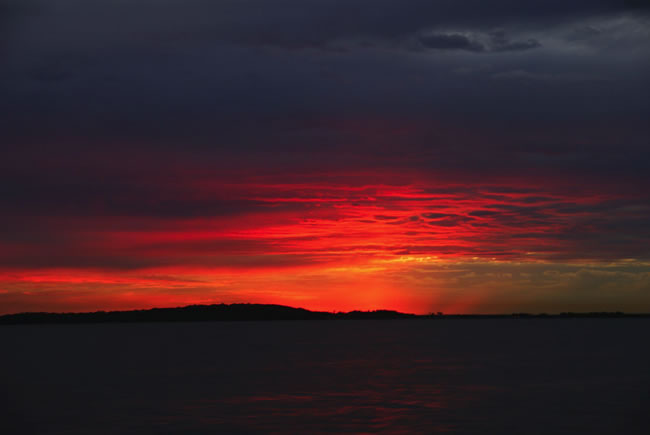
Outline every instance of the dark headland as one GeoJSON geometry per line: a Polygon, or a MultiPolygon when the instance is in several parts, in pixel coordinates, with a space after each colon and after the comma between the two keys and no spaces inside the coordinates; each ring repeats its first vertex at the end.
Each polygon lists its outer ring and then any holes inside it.
{"type": "Polygon", "coordinates": [[[552,319],[575,318],[620,318],[639,317],[650,318],[648,313],[629,314],[620,312],[592,312],[582,313],[566,312],[558,314],[537,314],[523,313],[501,314],[452,314],[434,313],[423,315],[410,314],[389,310],[334,312],[313,311],[285,306],[268,304],[240,304],[195,305],[173,308],[156,308],[144,310],[116,311],[105,311],[69,313],[30,312],[4,315],[0,316],[0,324],[68,324],[91,323],[146,322],[245,321],[298,320],[322,320],[351,319],[355,320],[400,319],[483,319],[506,318],[541,318],[552,319]]]}

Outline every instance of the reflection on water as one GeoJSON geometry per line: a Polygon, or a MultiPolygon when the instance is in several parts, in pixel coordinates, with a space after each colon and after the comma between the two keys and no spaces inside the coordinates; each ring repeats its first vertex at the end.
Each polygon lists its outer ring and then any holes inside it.
{"type": "MultiPolygon", "coordinates": [[[[299,432],[345,431],[352,432],[397,432],[419,428],[424,431],[448,432],[453,430],[455,424],[444,417],[449,406],[458,406],[476,396],[474,392],[486,388],[460,387],[448,392],[440,383],[420,383],[417,379],[432,379],[460,367],[447,364],[437,364],[429,358],[409,361],[394,357],[387,359],[311,360],[293,361],[293,368],[277,366],[270,362],[268,367],[258,369],[272,378],[283,379],[275,383],[264,380],[243,391],[234,390],[233,395],[185,400],[183,405],[169,411],[169,415],[159,422],[171,426],[196,425],[196,427],[215,427],[260,432],[283,432],[288,430],[299,432]]],[[[255,377],[255,368],[248,374],[255,377]]]]}
{"type": "MultiPolygon", "coordinates": [[[[432,417],[436,410],[446,407],[440,390],[415,391],[402,388],[388,391],[362,390],[354,392],[321,392],[317,394],[281,394],[258,396],[243,396],[217,401],[206,401],[191,403],[184,407],[181,416],[199,419],[209,425],[228,425],[262,431],[281,431],[290,420],[293,427],[312,432],[327,429],[353,431],[383,431],[411,427],[415,422],[432,417]]],[[[451,425],[431,420],[426,428],[442,431],[451,430],[451,425]]]]}
{"type": "Polygon", "coordinates": [[[650,426],[646,411],[650,405],[650,351],[637,340],[648,332],[650,323],[645,319],[505,320],[362,321],[56,326],[23,326],[0,328],[0,338],[6,356],[0,360],[3,377],[0,382],[0,433],[96,434],[123,433],[320,433],[324,432],[391,433],[645,433],[650,426]]]}

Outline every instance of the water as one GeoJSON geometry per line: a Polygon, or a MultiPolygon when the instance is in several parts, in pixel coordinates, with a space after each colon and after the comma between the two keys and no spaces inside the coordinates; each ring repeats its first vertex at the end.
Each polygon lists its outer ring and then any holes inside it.
{"type": "Polygon", "coordinates": [[[595,433],[650,433],[650,349],[647,344],[650,319],[518,319],[464,320],[433,320],[262,322],[9,326],[0,328],[0,433],[83,434],[320,433],[324,432],[504,434],[595,433]]]}

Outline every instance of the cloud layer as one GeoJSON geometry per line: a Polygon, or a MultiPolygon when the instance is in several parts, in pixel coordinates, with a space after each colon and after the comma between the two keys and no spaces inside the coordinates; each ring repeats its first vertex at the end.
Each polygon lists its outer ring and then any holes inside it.
{"type": "Polygon", "coordinates": [[[202,301],[265,300],[332,309],[395,306],[421,311],[438,303],[452,309],[498,307],[558,307],[577,303],[604,308],[635,302],[646,304],[650,203],[650,106],[645,95],[650,75],[650,28],[646,1],[512,1],[336,0],[228,1],[6,0],[0,4],[0,284],[0,298],[8,311],[34,307],[40,293],[43,306],[122,307],[202,301]],[[486,273],[501,274],[504,288],[522,290],[518,295],[487,283],[486,273]],[[347,300],[361,286],[375,289],[347,300]],[[456,277],[444,271],[457,267],[463,271],[456,277]],[[483,276],[475,281],[460,278],[473,273],[483,276]]]}

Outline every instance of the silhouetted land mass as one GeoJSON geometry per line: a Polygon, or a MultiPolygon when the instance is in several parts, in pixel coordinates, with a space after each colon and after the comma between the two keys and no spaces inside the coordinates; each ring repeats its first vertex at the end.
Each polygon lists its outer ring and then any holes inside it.
{"type": "Polygon", "coordinates": [[[283,320],[325,320],[348,319],[361,320],[384,319],[483,319],[506,318],[546,318],[550,319],[573,318],[618,318],[641,317],[650,318],[650,314],[628,314],[620,312],[599,312],[579,313],[569,312],[558,314],[534,314],[524,313],[502,314],[452,314],[434,313],[426,315],[417,315],[388,310],[339,312],[329,312],[315,311],[279,305],[263,304],[216,304],[214,305],[196,305],[174,308],[157,308],[145,310],[84,312],[80,313],[59,313],[37,312],[11,314],[0,316],[0,324],[33,324],[46,323],[67,324],[90,323],[141,322],[185,322],[208,321],[260,321],[283,320]]]}

